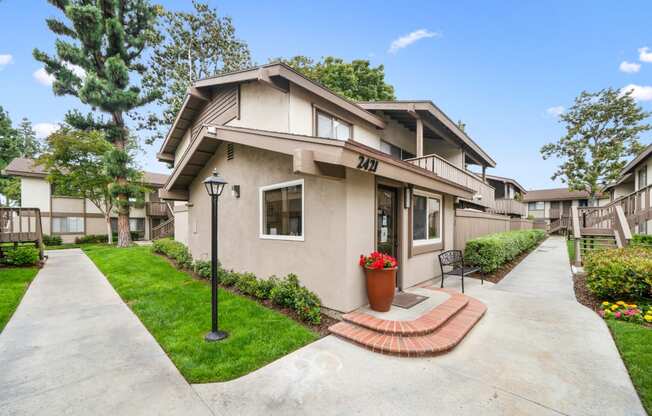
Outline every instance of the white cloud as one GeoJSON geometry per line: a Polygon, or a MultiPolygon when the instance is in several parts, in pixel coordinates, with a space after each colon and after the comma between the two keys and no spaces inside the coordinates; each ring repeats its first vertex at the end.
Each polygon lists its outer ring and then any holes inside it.
{"type": "Polygon", "coordinates": [[[556,117],[560,116],[565,110],[566,109],[562,106],[555,106],[548,108],[546,111],[547,114],[551,116],[556,117]]]}
{"type": "Polygon", "coordinates": [[[60,128],[60,125],[56,123],[50,123],[44,122],[46,123],[38,123],[33,126],[37,138],[44,138],[48,136],[52,133],[56,131],[60,128]]]}
{"type": "Polygon", "coordinates": [[[649,47],[643,47],[638,49],[639,55],[639,60],[643,62],[645,62],[652,63],[652,51],[650,51],[649,47]]]}
{"type": "MultiPolygon", "coordinates": [[[[54,76],[48,74],[46,70],[42,67],[33,73],[34,78],[40,83],[47,86],[51,85],[54,81],[54,76]]],[[[83,79],[86,75],[85,71],[81,67],[64,62],[64,66],[70,69],[74,74],[83,79]]]]}
{"type": "Polygon", "coordinates": [[[419,29],[408,34],[393,40],[388,51],[390,53],[396,53],[400,49],[404,48],[416,42],[421,39],[426,38],[438,37],[440,34],[436,32],[431,32],[425,29],[419,29]]]}
{"type": "Polygon", "coordinates": [[[6,65],[13,63],[13,56],[10,54],[0,54],[0,70],[6,65]]]}
{"type": "Polygon", "coordinates": [[[642,86],[634,84],[630,84],[620,89],[624,93],[632,90],[632,96],[635,100],[640,101],[652,101],[652,86],[642,86]]]}
{"type": "Polygon", "coordinates": [[[641,64],[629,62],[627,61],[622,61],[619,67],[620,71],[627,73],[635,73],[639,72],[641,65],[641,64]]]}

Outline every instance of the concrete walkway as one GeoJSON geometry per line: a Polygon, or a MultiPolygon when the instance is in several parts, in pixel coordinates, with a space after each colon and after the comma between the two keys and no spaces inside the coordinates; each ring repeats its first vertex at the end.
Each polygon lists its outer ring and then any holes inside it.
{"type": "MultiPolygon", "coordinates": [[[[451,353],[431,358],[401,358],[377,354],[330,336],[308,346],[240,379],[229,382],[192,386],[217,413],[244,415],[339,415],[358,414],[397,415],[593,415],[597,414],[646,415],[606,326],[598,316],[574,300],[568,260],[563,239],[551,238],[497,285],[467,284],[467,294],[484,302],[488,308],[486,315],[451,353]]],[[[445,286],[455,287],[453,278],[445,286]]]]}
{"type": "Polygon", "coordinates": [[[122,301],[93,263],[79,250],[49,251],[49,259],[30,287],[18,309],[0,336],[0,415],[208,415],[212,413],[186,382],[163,351],[137,318],[122,301]]]}

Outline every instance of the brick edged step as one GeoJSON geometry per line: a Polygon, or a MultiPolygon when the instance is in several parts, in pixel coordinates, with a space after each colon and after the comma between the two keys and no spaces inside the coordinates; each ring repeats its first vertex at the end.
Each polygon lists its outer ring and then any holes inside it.
{"type": "Polygon", "coordinates": [[[452,293],[450,298],[415,320],[407,321],[383,320],[361,312],[354,312],[343,315],[343,320],[352,324],[366,328],[380,333],[405,336],[424,335],[432,332],[438,328],[467,305],[469,298],[463,294],[457,293],[452,293]]]}
{"type": "Polygon", "coordinates": [[[434,331],[427,334],[415,335],[402,335],[382,333],[348,322],[339,322],[328,329],[335,335],[376,352],[393,355],[412,357],[439,354],[450,350],[456,346],[482,317],[486,311],[486,306],[482,303],[475,299],[469,297],[464,307],[434,331]]]}

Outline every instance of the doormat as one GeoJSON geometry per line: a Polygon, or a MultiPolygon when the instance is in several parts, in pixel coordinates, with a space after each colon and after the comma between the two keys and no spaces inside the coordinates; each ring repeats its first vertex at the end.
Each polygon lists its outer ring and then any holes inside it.
{"type": "Polygon", "coordinates": [[[395,295],[392,305],[396,306],[401,308],[408,309],[418,304],[427,299],[427,297],[425,296],[418,295],[411,293],[404,292],[400,292],[395,295]]]}

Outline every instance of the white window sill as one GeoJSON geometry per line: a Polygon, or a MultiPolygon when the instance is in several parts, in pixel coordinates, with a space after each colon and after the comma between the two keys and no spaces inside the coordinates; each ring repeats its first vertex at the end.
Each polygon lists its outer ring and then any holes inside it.
{"type": "Polygon", "coordinates": [[[296,236],[274,235],[268,235],[260,234],[259,237],[261,239],[275,240],[296,241],[305,241],[305,240],[304,236],[296,236]]]}
{"type": "Polygon", "coordinates": [[[442,239],[440,238],[436,239],[420,240],[413,240],[413,245],[416,246],[421,246],[426,245],[437,244],[442,242],[442,239]]]}

